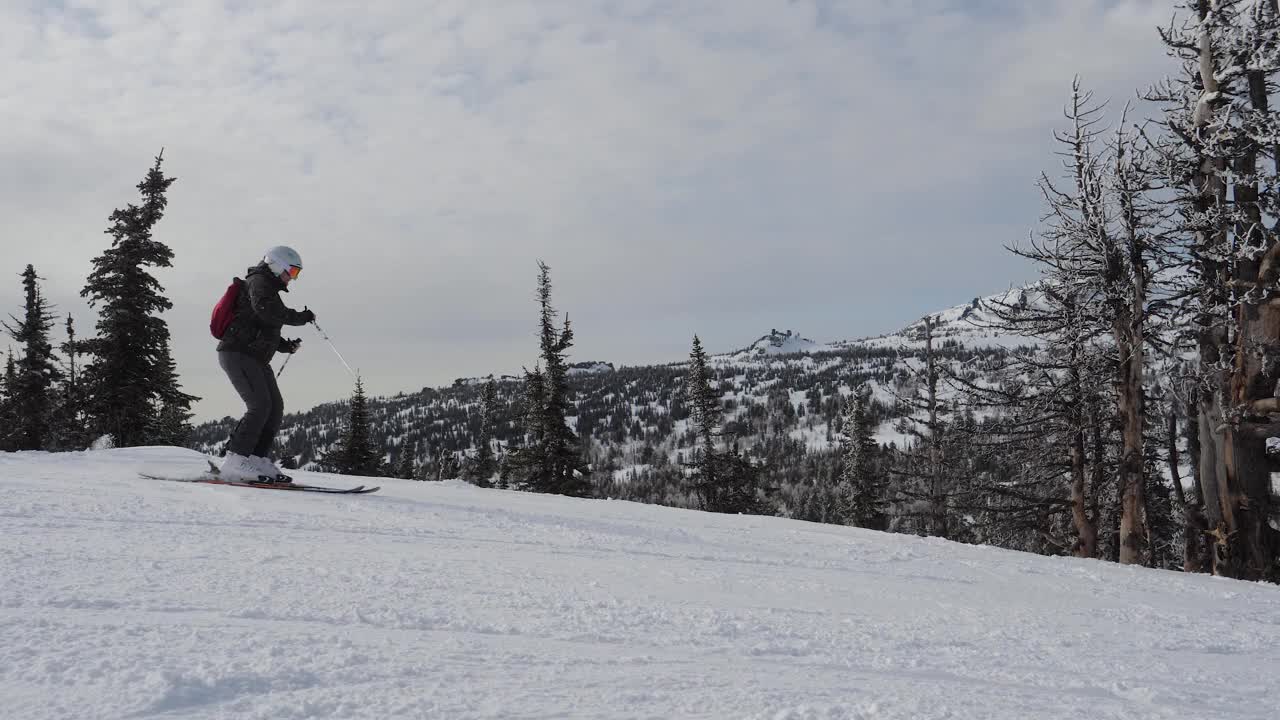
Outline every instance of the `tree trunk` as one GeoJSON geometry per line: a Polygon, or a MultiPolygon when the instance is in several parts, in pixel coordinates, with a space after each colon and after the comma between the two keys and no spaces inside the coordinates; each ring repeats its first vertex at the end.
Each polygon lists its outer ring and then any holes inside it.
{"type": "Polygon", "coordinates": [[[1145,507],[1144,389],[1143,384],[1144,348],[1143,328],[1146,303],[1145,262],[1133,205],[1133,197],[1122,197],[1129,250],[1129,269],[1132,279],[1128,306],[1118,308],[1113,325],[1113,332],[1120,357],[1117,382],[1122,441],[1122,454],[1119,466],[1119,481],[1123,490],[1119,560],[1121,564],[1138,564],[1142,562],[1143,549],[1147,542],[1145,507]]]}
{"type": "MultiPolygon", "coordinates": [[[[1107,461],[1103,422],[1100,412],[1095,409],[1091,415],[1091,441],[1092,447],[1091,480],[1089,492],[1095,533],[1099,532],[1099,527],[1103,517],[1101,510],[1102,493],[1107,475],[1107,461]]],[[[1113,542],[1109,544],[1106,560],[1118,562],[1118,542],[1113,542]]],[[[1111,537],[1118,538],[1118,528],[1110,527],[1111,537]]]]}
{"type": "Polygon", "coordinates": [[[1071,438],[1070,455],[1072,485],[1071,490],[1071,500],[1072,516],[1078,539],[1075,550],[1078,557],[1093,558],[1097,552],[1097,528],[1090,519],[1087,507],[1086,477],[1085,435],[1087,417],[1084,400],[1084,390],[1081,371],[1081,350],[1078,342],[1071,345],[1071,360],[1070,379],[1075,398],[1070,418],[1074,426],[1071,438]]]}
{"type": "Polygon", "coordinates": [[[1083,428],[1078,428],[1072,437],[1071,456],[1072,490],[1071,498],[1073,519],[1078,535],[1076,553],[1077,557],[1092,558],[1096,556],[1097,548],[1097,530],[1089,518],[1086,505],[1085,470],[1085,436],[1083,428]]]}
{"type": "Polygon", "coordinates": [[[928,421],[930,437],[929,458],[930,495],[931,535],[944,538],[948,537],[948,531],[942,489],[939,428],[937,416],[937,372],[932,341],[932,319],[926,315],[925,320],[925,331],[928,399],[928,421]]]}
{"type": "Polygon", "coordinates": [[[1194,559],[1188,558],[1185,563],[1184,569],[1189,572],[1212,572],[1212,549],[1208,542],[1207,530],[1208,526],[1204,510],[1204,502],[1200,489],[1201,451],[1198,410],[1199,406],[1198,391],[1193,387],[1186,408],[1188,427],[1186,433],[1190,465],[1192,473],[1192,492],[1185,510],[1185,534],[1187,538],[1188,547],[1194,546],[1194,559]]]}
{"type": "Polygon", "coordinates": [[[1167,450],[1170,473],[1178,506],[1184,520],[1184,572],[1192,573],[1201,572],[1202,564],[1201,548],[1203,539],[1203,530],[1194,523],[1194,516],[1198,513],[1194,503],[1188,501],[1180,474],[1180,454],[1178,448],[1178,430],[1176,405],[1170,403],[1167,424],[1167,450]]]}

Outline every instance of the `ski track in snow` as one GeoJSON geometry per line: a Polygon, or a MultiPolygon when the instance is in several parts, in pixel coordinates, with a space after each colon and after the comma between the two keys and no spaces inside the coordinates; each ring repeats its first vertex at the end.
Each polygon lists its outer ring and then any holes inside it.
{"type": "MultiPolygon", "coordinates": [[[[1029,718],[1276,718],[1280,713],[1280,591],[1273,586],[1021,553],[774,518],[718,515],[628,503],[477,489],[463,484],[378,480],[384,490],[370,496],[325,496],[144,480],[135,473],[195,474],[203,464],[201,455],[169,447],[65,454],[0,454],[0,716],[22,720],[184,718],[743,718],[765,720],[1029,718]]],[[[298,481],[345,486],[354,479],[298,472],[298,481]]]]}

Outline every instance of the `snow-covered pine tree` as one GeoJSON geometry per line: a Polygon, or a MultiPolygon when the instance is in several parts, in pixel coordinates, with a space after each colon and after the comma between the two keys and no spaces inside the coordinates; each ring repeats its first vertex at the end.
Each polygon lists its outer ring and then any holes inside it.
{"type": "Polygon", "coordinates": [[[53,346],[48,337],[56,319],[40,290],[39,279],[33,266],[29,264],[21,275],[25,296],[23,317],[19,319],[11,315],[12,323],[2,323],[10,335],[23,349],[23,354],[16,368],[16,375],[9,387],[11,412],[18,423],[11,439],[16,450],[47,450],[54,442],[56,398],[55,384],[62,378],[53,358],[53,346]]]}
{"type": "Polygon", "coordinates": [[[581,456],[581,446],[575,433],[568,425],[567,419],[572,408],[568,378],[567,350],[573,345],[573,334],[568,317],[559,331],[555,325],[557,313],[551,303],[550,267],[539,260],[538,297],[540,308],[540,366],[533,371],[526,371],[526,385],[523,430],[526,442],[512,454],[511,463],[512,482],[518,487],[532,491],[586,497],[592,494],[589,468],[581,456]]]}
{"type": "Polygon", "coordinates": [[[841,468],[836,496],[840,499],[840,516],[844,524],[879,530],[886,530],[885,492],[876,463],[878,448],[873,436],[873,430],[867,407],[869,389],[864,385],[853,388],[846,402],[839,435],[841,452],[841,468]]]}
{"type": "Polygon", "coordinates": [[[341,437],[336,448],[327,453],[320,462],[326,471],[349,475],[372,476],[381,476],[383,469],[383,452],[375,446],[372,437],[367,401],[361,377],[357,377],[346,420],[341,437]]]}
{"type": "Polygon", "coordinates": [[[93,261],[93,269],[81,294],[89,299],[90,306],[99,308],[98,336],[81,345],[93,356],[82,374],[93,434],[112,434],[117,448],[174,440],[190,416],[190,404],[199,398],[181,392],[169,350],[170,332],[161,314],[173,306],[147,267],[172,267],[173,250],[153,237],[153,228],[162,217],[167,204],[166,193],[175,178],[165,177],[161,170],[162,152],[137,188],[142,194],[142,205],[130,204],[113,212],[106,233],[112,236],[112,245],[93,261]]]}
{"type": "Polygon", "coordinates": [[[1276,183],[1278,118],[1269,101],[1280,70],[1280,17],[1275,0],[1187,0],[1161,35],[1169,53],[1181,61],[1181,72],[1152,89],[1147,97],[1165,105],[1160,123],[1169,131],[1160,146],[1172,186],[1178,193],[1176,229],[1189,240],[1186,265],[1192,279],[1184,311],[1195,320],[1201,383],[1197,423],[1200,433],[1199,480],[1214,548],[1214,573],[1251,579],[1280,577],[1280,534],[1269,524],[1276,510],[1264,440],[1280,434],[1280,399],[1274,397],[1278,376],[1273,360],[1280,346],[1280,299],[1276,287],[1276,270],[1280,268],[1280,245],[1274,228],[1264,221],[1280,200],[1276,183]]]}

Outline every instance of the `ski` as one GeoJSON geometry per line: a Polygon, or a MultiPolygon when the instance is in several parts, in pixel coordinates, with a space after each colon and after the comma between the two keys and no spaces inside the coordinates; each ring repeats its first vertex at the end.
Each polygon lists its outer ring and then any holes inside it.
{"type": "Polygon", "coordinates": [[[212,476],[203,476],[191,478],[183,478],[159,476],[139,473],[139,476],[145,479],[178,482],[197,483],[279,490],[283,491],[310,492],[330,494],[366,494],[378,491],[380,487],[368,487],[361,485],[349,488],[343,488],[291,483],[238,481],[226,480],[212,476]]]}
{"type": "Polygon", "coordinates": [[[265,480],[261,481],[237,481],[229,480],[218,477],[218,470],[215,464],[209,461],[210,474],[189,478],[166,477],[139,473],[144,479],[223,485],[302,492],[311,492],[329,494],[367,494],[381,490],[380,486],[370,488],[363,485],[347,488],[342,488],[265,480]]]}

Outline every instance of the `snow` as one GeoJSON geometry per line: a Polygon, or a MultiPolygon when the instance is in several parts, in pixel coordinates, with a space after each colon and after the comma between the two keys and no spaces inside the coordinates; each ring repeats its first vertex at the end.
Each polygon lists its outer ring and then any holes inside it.
{"type": "MultiPolygon", "coordinates": [[[[1280,682],[1280,588],[1074,559],[1046,557],[769,517],[724,516],[616,501],[586,500],[380,478],[381,494],[330,496],[144,480],[136,472],[180,473],[199,469],[203,456],[170,447],[62,454],[0,453],[0,715],[24,720],[118,718],[714,718],[783,719],[1272,718],[1280,682]]],[[[299,480],[346,485],[354,479],[298,472],[299,480]]]]}

